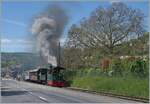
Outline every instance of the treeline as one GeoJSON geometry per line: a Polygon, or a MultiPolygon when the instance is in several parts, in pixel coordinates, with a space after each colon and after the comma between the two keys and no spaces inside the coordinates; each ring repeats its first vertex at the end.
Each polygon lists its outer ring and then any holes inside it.
{"type": "Polygon", "coordinates": [[[118,58],[122,56],[141,56],[148,55],[149,43],[148,45],[149,33],[145,31],[144,19],[144,15],[140,10],[131,8],[126,5],[123,3],[114,3],[109,7],[105,8],[99,7],[95,10],[93,11],[89,17],[85,18],[84,18],[77,24],[73,24],[69,30],[68,34],[68,38],[65,44],[65,46],[63,50],[62,59],[62,64],[68,69],[72,69],[91,68],[96,68],[100,67],[100,60],[107,57],[108,58],[112,59],[118,57],[118,58]]]}

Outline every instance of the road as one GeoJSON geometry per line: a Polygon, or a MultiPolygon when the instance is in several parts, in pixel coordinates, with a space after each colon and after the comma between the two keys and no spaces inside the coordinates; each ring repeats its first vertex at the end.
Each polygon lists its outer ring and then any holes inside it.
{"type": "Polygon", "coordinates": [[[1,95],[2,95],[1,99],[2,103],[111,103],[109,102],[118,103],[124,103],[122,102],[129,103],[137,103],[134,101],[126,100],[112,97],[104,96],[93,94],[76,91],[69,90],[64,88],[59,88],[53,87],[37,84],[20,81],[13,80],[9,79],[3,79],[1,82],[1,95]]]}

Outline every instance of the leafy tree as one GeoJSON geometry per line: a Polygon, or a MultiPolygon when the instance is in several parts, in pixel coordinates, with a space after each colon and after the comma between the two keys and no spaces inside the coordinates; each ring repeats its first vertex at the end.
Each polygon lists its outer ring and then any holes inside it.
{"type": "Polygon", "coordinates": [[[102,48],[102,47],[110,53],[108,54],[114,54],[114,48],[122,44],[123,42],[128,41],[133,38],[134,39],[143,35],[144,30],[143,23],[144,17],[143,13],[139,10],[130,8],[125,5],[126,4],[120,3],[113,3],[110,7],[106,8],[102,8],[100,7],[93,11],[88,19],[85,19],[85,18],[81,21],[79,26],[75,25],[72,25],[68,34],[69,39],[68,40],[67,45],[70,47],[83,48],[92,48],[90,47],[102,48]]]}

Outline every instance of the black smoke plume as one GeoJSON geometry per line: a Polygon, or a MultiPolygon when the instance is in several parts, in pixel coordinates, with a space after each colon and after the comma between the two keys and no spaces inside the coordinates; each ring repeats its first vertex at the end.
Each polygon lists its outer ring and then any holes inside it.
{"type": "Polygon", "coordinates": [[[32,25],[32,32],[34,35],[36,39],[37,49],[39,53],[40,53],[47,63],[54,65],[52,66],[57,66],[57,57],[58,43],[63,33],[64,28],[68,20],[68,18],[65,11],[59,6],[54,5],[39,16],[36,18],[35,19],[32,25]]]}

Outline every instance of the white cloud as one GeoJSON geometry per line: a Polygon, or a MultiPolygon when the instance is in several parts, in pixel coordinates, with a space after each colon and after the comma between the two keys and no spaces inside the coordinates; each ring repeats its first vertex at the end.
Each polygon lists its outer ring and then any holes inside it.
{"type": "Polygon", "coordinates": [[[111,0],[109,1],[112,5],[112,3],[116,3],[121,1],[119,0],[111,0]]]}
{"type": "Polygon", "coordinates": [[[24,23],[12,20],[6,19],[0,19],[0,21],[8,23],[13,24],[20,26],[26,27],[27,25],[24,23]]]}
{"type": "Polygon", "coordinates": [[[9,39],[1,39],[1,43],[8,43],[6,44],[11,43],[11,40],[9,39]]]}
{"type": "Polygon", "coordinates": [[[23,45],[32,45],[34,43],[30,40],[20,39],[10,39],[5,38],[1,39],[1,44],[3,45],[7,45],[5,44],[10,45],[18,44],[23,45]]]}
{"type": "MultiPolygon", "coordinates": [[[[2,38],[1,41],[1,49],[2,51],[13,52],[33,52],[35,49],[35,45],[34,41],[25,39],[14,39],[6,38],[2,38]]],[[[62,47],[63,46],[66,40],[67,39],[63,37],[63,38],[60,39],[60,43],[62,47]]]]}
{"type": "Polygon", "coordinates": [[[24,40],[20,39],[16,41],[19,43],[26,44],[33,44],[33,42],[29,40],[24,40]]]}
{"type": "Polygon", "coordinates": [[[1,41],[1,50],[5,52],[32,52],[33,48],[34,50],[34,45],[32,41],[31,40],[23,39],[12,39],[2,38],[1,41]]]}
{"type": "MultiPolygon", "coordinates": [[[[33,41],[25,39],[14,39],[2,38],[1,40],[1,44],[11,44],[9,45],[16,44],[33,44],[33,41]]],[[[61,44],[64,44],[66,40],[66,38],[61,38],[60,41],[61,44]]]]}

